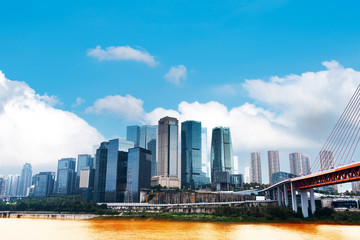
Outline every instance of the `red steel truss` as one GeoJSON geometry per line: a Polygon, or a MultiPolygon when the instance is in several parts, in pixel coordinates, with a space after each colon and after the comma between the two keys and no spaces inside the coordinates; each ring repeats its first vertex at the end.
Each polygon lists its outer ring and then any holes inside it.
{"type": "MultiPolygon", "coordinates": [[[[339,168],[329,170],[314,174],[296,178],[290,179],[296,189],[304,189],[324,186],[338,184],[355,181],[360,181],[360,163],[355,163],[357,164],[353,164],[339,168]]],[[[290,184],[287,184],[287,189],[290,190],[290,184]]]]}

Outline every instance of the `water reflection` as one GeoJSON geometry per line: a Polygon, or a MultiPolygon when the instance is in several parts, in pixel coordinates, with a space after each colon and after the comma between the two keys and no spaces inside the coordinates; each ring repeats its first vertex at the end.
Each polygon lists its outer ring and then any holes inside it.
{"type": "Polygon", "coordinates": [[[360,233],[360,226],[319,225],[315,224],[238,224],[216,223],[176,222],[147,220],[143,221],[125,220],[90,220],[80,221],[72,220],[68,221],[64,220],[28,219],[0,219],[0,225],[1,239],[32,239],[43,240],[48,239],[55,240],[59,239],[66,240],[100,240],[109,239],[113,240],[126,239],[182,239],[180,240],[191,239],[209,240],[216,239],[233,239],[260,240],[264,239],[291,240],[315,239],[338,240],[344,239],[348,240],[359,239],[356,233],[360,233]]]}

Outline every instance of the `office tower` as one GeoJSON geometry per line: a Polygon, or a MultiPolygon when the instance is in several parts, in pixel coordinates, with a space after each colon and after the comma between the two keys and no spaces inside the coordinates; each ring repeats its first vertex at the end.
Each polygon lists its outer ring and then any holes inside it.
{"type": "Polygon", "coordinates": [[[310,174],[310,166],[311,168],[310,161],[310,157],[307,155],[303,154],[301,155],[302,163],[302,173],[304,176],[310,174]]]}
{"type": "Polygon", "coordinates": [[[268,156],[268,163],[269,179],[269,183],[271,183],[272,174],[278,172],[280,172],[279,152],[274,150],[271,150],[267,152],[268,156]]]}
{"type": "Polygon", "coordinates": [[[121,138],[118,138],[119,145],[118,149],[119,151],[128,152],[128,150],[135,147],[135,143],[131,141],[126,140],[121,138]]]}
{"type": "Polygon", "coordinates": [[[250,183],[251,182],[250,177],[250,167],[245,167],[244,173],[245,171],[244,178],[244,182],[246,183],[250,183]]]}
{"type": "Polygon", "coordinates": [[[137,147],[139,147],[140,135],[140,127],[136,125],[132,126],[127,126],[126,139],[126,140],[134,142],[134,146],[137,147]]]}
{"type": "Polygon", "coordinates": [[[8,196],[14,196],[16,195],[17,185],[17,177],[12,175],[8,175],[8,177],[6,183],[5,195],[8,196]]]}
{"type": "Polygon", "coordinates": [[[233,156],[234,169],[233,170],[234,174],[239,174],[239,167],[238,156],[233,156]]]}
{"type": "Polygon", "coordinates": [[[86,154],[79,154],[78,157],[77,166],[76,179],[75,186],[77,190],[79,188],[80,176],[81,170],[84,168],[90,167],[91,170],[93,168],[93,164],[94,158],[90,156],[92,155],[86,154]]]}
{"type": "Polygon", "coordinates": [[[211,157],[211,175],[212,183],[215,183],[215,176],[216,172],[228,172],[229,174],[233,174],[233,159],[232,146],[230,129],[222,127],[217,127],[213,129],[212,134],[211,157]]]}
{"type": "Polygon", "coordinates": [[[31,185],[32,171],[32,167],[30,163],[25,163],[22,170],[20,179],[19,190],[18,195],[21,196],[27,196],[27,190],[31,185]]]}
{"type": "Polygon", "coordinates": [[[203,185],[210,183],[207,177],[206,179],[206,175],[202,170],[202,160],[201,155],[202,151],[201,132],[201,122],[193,121],[186,121],[181,124],[181,183],[182,187],[190,188],[194,188],[203,185]]]}
{"type": "Polygon", "coordinates": [[[207,128],[202,127],[201,132],[201,138],[202,160],[202,172],[206,173],[206,177],[210,178],[210,162],[208,157],[207,142],[207,128]]]}
{"type": "Polygon", "coordinates": [[[151,184],[152,186],[159,185],[167,187],[181,187],[181,182],[178,176],[178,120],[175,118],[169,117],[165,117],[160,119],[158,123],[158,153],[157,176],[152,177],[151,184]]]}
{"type": "Polygon", "coordinates": [[[105,202],[105,193],[106,177],[107,161],[108,151],[108,147],[109,143],[107,142],[102,142],[100,146],[96,151],[95,158],[95,172],[94,189],[94,193],[93,198],[94,202],[105,202]]]}
{"type": "Polygon", "coordinates": [[[89,166],[85,167],[83,167],[80,171],[79,189],[80,193],[81,191],[82,201],[90,201],[93,199],[94,195],[94,182],[95,176],[94,178],[95,173],[95,169],[94,169],[89,166]]]}
{"type": "Polygon", "coordinates": [[[140,190],[144,188],[150,189],[151,177],[151,151],[141,148],[134,148],[129,150],[128,157],[127,180],[126,191],[126,195],[125,202],[140,202],[140,190]]]}
{"type": "Polygon", "coordinates": [[[120,139],[114,139],[109,141],[108,147],[107,162],[106,176],[105,191],[105,202],[124,202],[124,197],[126,188],[127,174],[127,163],[128,151],[120,151],[126,149],[127,144],[128,141],[125,142],[120,139]]]}
{"type": "Polygon", "coordinates": [[[157,165],[156,148],[157,130],[157,126],[149,126],[145,125],[147,126],[141,126],[140,129],[140,140],[139,147],[146,149],[151,151],[152,158],[151,165],[151,176],[156,176],[157,174],[157,165]]]}
{"type": "Polygon", "coordinates": [[[320,165],[321,169],[319,170],[323,171],[331,169],[335,168],[334,167],[335,162],[334,161],[334,153],[331,151],[327,151],[323,150],[325,151],[320,151],[320,165]]]}
{"type": "Polygon", "coordinates": [[[75,176],[75,171],[76,159],[74,158],[63,158],[59,160],[58,161],[57,177],[56,186],[57,184],[56,190],[56,194],[59,195],[65,195],[72,194],[74,188],[75,176]]]}
{"type": "Polygon", "coordinates": [[[4,196],[5,194],[6,184],[6,180],[4,176],[0,176],[0,196],[4,196]]]}
{"type": "Polygon", "coordinates": [[[258,152],[252,152],[254,153],[250,153],[250,181],[253,183],[262,183],[262,179],[261,162],[261,154],[258,152]]]}
{"type": "Polygon", "coordinates": [[[41,172],[35,175],[35,181],[34,186],[35,184],[34,191],[34,197],[47,197],[53,194],[55,178],[55,172],[41,172]]]}
{"type": "Polygon", "coordinates": [[[290,153],[289,155],[290,169],[290,173],[300,176],[302,173],[302,168],[301,153],[300,153],[294,152],[296,153],[290,153]]]}

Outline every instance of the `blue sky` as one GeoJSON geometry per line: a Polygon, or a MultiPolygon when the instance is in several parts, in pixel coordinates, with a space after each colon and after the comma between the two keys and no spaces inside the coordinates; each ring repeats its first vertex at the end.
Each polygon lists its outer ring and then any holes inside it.
{"type": "MultiPolygon", "coordinates": [[[[178,110],[180,102],[205,104],[214,101],[225,106],[229,110],[251,103],[259,115],[268,116],[272,124],[284,134],[289,126],[288,134],[305,140],[291,145],[274,144],[273,148],[284,149],[284,165],[287,160],[286,154],[297,149],[310,152],[318,150],[318,145],[309,151],[311,135],[306,135],[301,127],[291,127],[295,119],[289,120],[291,106],[282,100],[275,103],[267,98],[262,98],[253,81],[245,88],[246,80],[260,79],[263,86],[275,76],[282,78],[291,74],[301,75],[306,72],[319,73],[331,68],[321,65],[325,61],[336,61],[345,68],[360,69],[359,57],[360,53],[359,2],[320,1],[251,0],[245,1],[58,1],[6,1],[0,4],[0,69],[7,79],[26,82],[38,95],[56,96],[59,101],[54,108],[74,113],[96,129],[105,139],[117,136],[125,137],[125,125],[137,123],[153,123],[155,120],[122,117],[123,110],[117,113],[112,109],[95,109],[95,102],[108,96],[130,96],[143,102],[141,106],[146,115],[158,108],[178,110]],[[144,61],[126,60],[101,60],[88,54],[98,46],[103,50],[109,47],[129,47],[151,56],[157,64],[151,66],[144,61]],[[171,67],[185,66],[186,70],[178,85],[165,78],[171,67]],[[74,105],[77,98],[82,98],[78,105],[74,105]]],[[[238,154],[248,156],[249,152],[271,148],[267,143],[257,148],[253,145],[237,149],[238,154]]],[[[313,141],[319,145],[335,122],[330,121],[318,137],[313,141]]],[[[346,92],[336,92],[343,102],[350,98],[353,88],[352,84],[346,92]]],[[[334,113],[333,120],[342,109],[341,104],[334,113]]],[[[319,119],[329,116],[326,112],[319,119]]]]}

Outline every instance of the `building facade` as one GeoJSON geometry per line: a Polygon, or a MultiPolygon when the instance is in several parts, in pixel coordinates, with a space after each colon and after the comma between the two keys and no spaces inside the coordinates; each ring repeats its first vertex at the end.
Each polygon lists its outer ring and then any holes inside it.
{"type": "Polygon", "coordinates": [[[211,156],[211,175],[212,183],[216,185],[215,176],[215,172],[227,172],[232,175],[233,171],[233,159],[232,146],[230,129],[222,127],[217,127],[213,129],[212,133],[211,156]]]}
{"type": "Polygon", "coordinates": [[[40,172],[35,176],[34,191],[34,197],[47,197],[53,195],[55,180],[55,172],[40,172]]]}
{"type": "Polygon", "coordinates": [[[139,147],[146,149],[150,151],[151,151],[152,160],[151,163],[151,176],[156,176],[157,174],[157,153],[156,149],[157,135],[157,126],[150,126],[146,125],[140,127],[140,140],[139,147]]]}
{"type": "Polygon", "coordinates": [[[275,184],[284,180],[292,178],[298,177],[300,176],[291,173],[283,172],[275,172],[277,173],[273,173],[271,178],[271,182],[269,183],[274,184],[275,184]]]}
{"type": "Polygon", "coordinates": [[[250,153],[250,182],[255,183],[262,183],[262,179],[261,160],[261,156],[260,152],[252,152],[254,153],[250,153]]]}
{"type": "Polygon", "coordinates": [[[137,147],[139,146],[140,138],[140,127],[136,125],[132,125],[134,126],[127,126],[126,136],[126,140],[134,142],[134,146],[137,147]]]}
{"type": "Polygon", "coordinates": [[[72,193],[74,188],[75,182],[75,171],[76,159],[74,158],[63,158],[59,160],[58,161],[57,177],[56,186],[56,194],[59,195],[67,195],[72,193]]]}
{"type": "Polygon", "coordinates": [[[193,121],[186,121],[181,124],[181,186],[188,188],[194,188],[203,185],[208,184],[210,181],[206,178],[206,174],[202,170],[202,149],[201,122],[193,121]]]}
{"type": "Polygon", "coordinates": [[[79,188],[80,178],[81,170],[84,168],[88,168],[93,169],[94,165],[94,159],[91,155],[87,154],[80,154],[79,156],[78,154],[77,167],[76,175],[75,186],[77,190],[79,188]]]}
{"type": "Polygon", "coordinates": [[[178,176],[178,120],[175,118],[169,117],[165,117],[160,119],[158,123],[158,153],[157,172],[157,176],[152,177],[152,185],[161,185],[167,187],[181,187],[181,182],[178,176]]]}
{"type": "Polygon", "coordinates": [[[289,156],[290,169],[290,173],[300,176],[301,175],[303,171],[302,170],[302,160],[301,155],[303,154],[296,152],[292,153],[290,153],[289,156]]]}
{"type": "Polygon", "coordinates": [[[151,151],[141,148],[133,148],[129,150],[128,157],[127,180],[125,202],[140,202],[140,190],[144,188],[150,189],[151,179],[151,151]]]}
{"type": "Polygon", "coordinates": [[[307,155],[303,154],[301,155],[302,163],[302,173],[304,176],[307,175],[311,174],[310,171],[311,173],[310,157],[307,155]]]}
{"type": "Polygon", "coordinates": [[[25,163],[22,170],[20,178],[20,182],[18,191],[18,195],[21,196],[27,196],[27,189],[31,186],[32,172],[32,167],[30,163],[25,163]]]}
{"type": "Polygon", "coordinates": [[[206,173],[206,178],[207,176],[210,180],[210,162],[208,157],[207,140],[207,128],[202,127],[201,132],[201,142],[202,156],[201,154],[202,160],[202,172],[206,173]]]}
{"type": "Polygon", "coordinates": [[[279,151],[273,150],[271,150],[267,152],[268,156],[268,163],[269,179],[269,183],[271,183],[271,177],[273,173],[280,172],[280,166],[279,155],[279,151]]]}
{"type": "Polygon", "coordinates": [[[102,142],[100,146],[96,151],[95,158],[95,174],[94,187],[94,191],[93,198],[94,202],[105,202],[105,195],[106,175],[107,165],[108,147],[109,143],[107,142],[102,142]]]}

